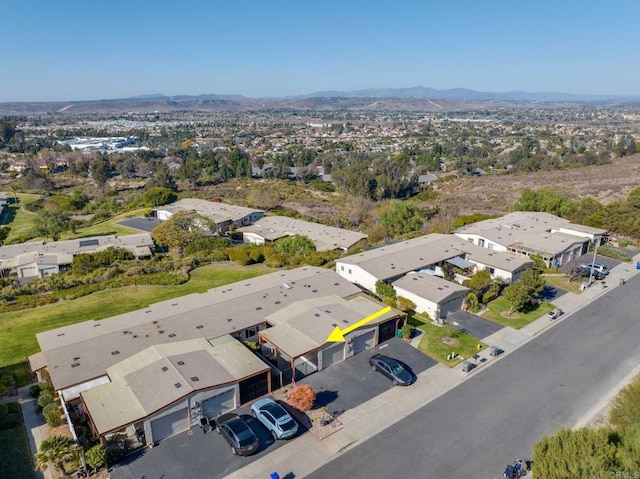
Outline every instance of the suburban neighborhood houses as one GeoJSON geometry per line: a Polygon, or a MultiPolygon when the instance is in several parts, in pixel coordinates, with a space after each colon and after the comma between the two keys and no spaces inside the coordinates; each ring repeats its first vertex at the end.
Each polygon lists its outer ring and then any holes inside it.
{"type": "MultiPolygon", "coordinates": [[[[393,309],[349,333],[345,342],[327,342],[328,336],[336,326],[344,329],[381,310],[385,305],[362,291],[376,293],[376,282],[385,282],[416,305],[416,310],[440,322],[461,309],[469,288],[460,284],[481,269],[509,283],[517,280],[523,271],[534,263],[527,255],[540,253],[547,262],[563,263],[585,252],[589,243],[606,241],[606,231],[574,225],[546,213],[512,213],[500,218],[462,227],[455,235],[432,234],[375,248],[337,259],[335,271],[308,266],[282,271],[152,305],[144,309],[98,321],[91,320],[36,334],[41,351],[29,358],[31,369],[41,381],[49,379],[59,394],[71,427],[87,431],[104,442],[116,433],[128,436],[132,444],[153,445],[172,435],[206,423],[211,418],[248,403],[275,390],[394,338],[404,319],[404,314],[393,309]],[[241,342],[256,344],[254,352],[241,342]]],[[[322,249],[349,249],[366,235],[285,218],[260,217],[263,212],[190,198],[156,210],[160,218],[168,218],[172,212],[195,208],[228,227],[258,221],[255,225],[239,229],[252,240],[276,240],[276,227],[283,235],[306,234],[322,249]],[[271,227],[275,237],[254,233],[271,227]]],[[[149,255],[152,242],[146,233],[122,238],[108,237],[52,243],[33,243],[35,255],[72,255],[112,246],[131,249],[139,256],[149,255]]],[[[6,265],[27,254],[25,245],[3,248],[6,265]]],[[[16,272],[23,277],[30,275],[24,268],[16,272]]],[[[36,274],[48,274],[41,267],[36,274]]]]}
{"type": "Polygon", "coordinates": [[[590,244],[596,247],[606,242],[608,237],[607,231],[603,229],[574,224],[567,220],[545,212],[513,212],[499,218],[486,220],[461,227],[454,233],[459,237],[479,246],[496,251],[506,251],[525,256],[540,255],[548,266],[558,267],[586,253],[590,244]]]}
{"type": "Polygon", "coordinates": [[[398,325],[404,315],[394,310],[348,335],[346,342],[327,343],[327,338],[337,325],[345,328],[382,309],[385,305],[368,296],[330,270],[311,267],[302,267],[290,271],[276,272],[254,279],[152,305],[146,309],[99,321],[89,321],[37,334],[42,351],[30,358],[30,365],[40,380],[50,379],[76,424],[82,424],[104,441],[108,434],[120,432],[138,439],[137,431],[144,431],[146,444],[154,444],[167,437],[200,424],[200,418],[211,418],[271,392],[273,387],[279,387],[372,347],[395,336],[398,325]],[[251,341],[260,345],[259,355],[255,355],[239,341],[251,341]]]}

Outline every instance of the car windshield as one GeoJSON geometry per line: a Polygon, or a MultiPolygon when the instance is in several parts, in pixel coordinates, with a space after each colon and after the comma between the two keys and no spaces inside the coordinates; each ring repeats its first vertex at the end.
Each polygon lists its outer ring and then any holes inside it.
{"type": "Polygon", "coordinates": [[[268,404],[268,405],[264,407],[264,410],[270,413],[276,420],[289,415],[288,414],[280,405],[279,405],[275,403],[271,404],[268,404]]]}
{"type": "Polygon", "coordinates": [[[254,435],[249,429],[245,429],[243,430],[235,433],[241,445],[246,444],[252,443],[254,440],[254,435]]]}

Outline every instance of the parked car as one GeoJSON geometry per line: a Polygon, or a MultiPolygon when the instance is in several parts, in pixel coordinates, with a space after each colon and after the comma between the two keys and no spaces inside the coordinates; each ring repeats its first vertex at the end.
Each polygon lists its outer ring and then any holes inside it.
{"type": "Polygon", "coordinates": [[[243,418],[233,413],[228,413],[220,416],[216,419],[216,431],[224,437],[231,447],[231,451],[235,455],[247,456],[257,452],[259,448],[259,440],[251,428],[250,428],[243,418]]]}
{"type": "Polygon", "coordinates": [[[378,371],[392,380],[393,384],[396,385],[408,386],[412,383],[414,378],[412,373],[409,372],[400,362],[395,359],[378,353],[369,358],[369,364],[374,371],[378,371]]]}
{"type": "Polygon", "coordinates": [[[580,265],[576,271],[576,274],[579,276],[588,278],[590,277],[596,280],[601,280],[605,278],[604,274],[598,271],[594,270],[587,265],[580,265]]]}
{"type": "Polygon", "coordinates": [[[285,409],[271,398],[264,398],[255,402],[251,407],[252,415],[262,423],[271,433],[274,439],[287,439],[292,437],[298,432],[298,425],[285,409]]]}
{"type": "Polygon", "coordinates": [[[559,318],[562,314],[564,314],[563,310],[559,308],[556,308],[548,313],[548,317],[552,320],[559,318]]]}
{"type": "Polygon", "coordinates": [[[592,268],[593,270],[598,272],[604,275],[608,275],[609,271],[607,266],[601,263],[594,263],[596,262],[582,265],[588,268],[592,268]]]}

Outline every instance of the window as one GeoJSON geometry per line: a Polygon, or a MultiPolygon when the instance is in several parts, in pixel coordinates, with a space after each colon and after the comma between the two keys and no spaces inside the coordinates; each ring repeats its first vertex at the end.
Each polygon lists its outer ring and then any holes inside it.
{"type": "Polygon", "coordinates": [[[344,265],[342,265],[340,267],[342,272],[343,270],[344,272],[344,265]]]}
{"type": "Polygon", "coordinates": [[[352,274],[352,270],[350,268],[348,271],[348,274],[352,274]]]}

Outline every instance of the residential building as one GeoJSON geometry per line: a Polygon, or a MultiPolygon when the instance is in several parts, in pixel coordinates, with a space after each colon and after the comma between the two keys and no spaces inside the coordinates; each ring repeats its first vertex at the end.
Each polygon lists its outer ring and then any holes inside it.
{"type": "Polygon", "coordinates": [[[513,212],[498,218],[486,220],[464,226],[455,231],[455,235],[481,247],[495,251],[510,252],[523,256],[540,255],[548,266],[558,267],[586,253],[590,245],[599,246],[607,241],[608,235],[607,230],[572,223],[568,220],[543,212],[513,212]]]}
{"type": "Polygon", "coordinates": [[[231,229],[234,229],[252,224],[264,215],[264,211],[238,206],[228,204],[217,201],[211,201],[195,198],[185,198],[164,206],[158,207],[154,209],[154,215],[161,220],[165,220],[171,217],[175,213],[179,211],[194,211],[214,221],[216,225],[216,231],[223,234],[231,229]]]}
{"type": "Polygon", "coordinates": [[[345,251],[367,238],[367,234],[301,220],[283,216],[266,216],[261,218],[254,224],[240,228],[236,231],[242,234],[243,241],[247,243],[262,244],[273,242],[285,237],[296,235],[307,236],[314,244],[317,251],[332,251],[336,250],[345,251]]]}
{"type": "Polygon", "coordinates": [[[382,309],[385,305],[363,294],[359,288],[340,277],[334,271],[313,267],[303,267],[292,270],[281,271],[155,304],[143,309],[98,321],[91,320],[41,333],[35,336],[42,350],[29,358],[31,368],[39,380],[50,379],[72,419],[83,420],[96,436],[106,440],[115,433],[136,436],[143,430],[146,443],[151,444],[270,392],[273,387],[279,387],[395,336],[402,313],[392,310],[363,327],[348,333],[344,343],[328,343],[327,338],[338,324],[343,329],[382,309]],[[250,341],[259,346],[257,354],[253,353],[239,341],[250,341]]]}

